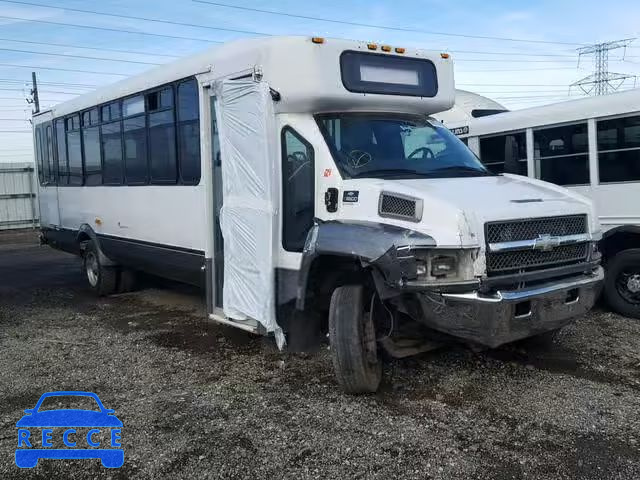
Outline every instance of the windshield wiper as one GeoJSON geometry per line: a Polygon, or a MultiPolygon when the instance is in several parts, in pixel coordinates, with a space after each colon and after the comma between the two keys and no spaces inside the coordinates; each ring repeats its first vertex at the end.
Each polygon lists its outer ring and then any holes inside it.
{"type": "Polygon", "coordinates": [[[435,169],[430,171],[429,173],[434,174],[441,172],[453,172],[470,173],[474,173],[480,176],[493,176],[493,174],[487,170],[484,170],[473,167],[461,165],[451,166],[435,169]]]}
{"type": "Polygon", "coordinates": [[[395,176],[409,175],[414,176],[425,176],[425,173],[409,169],[372,169],[353,175],[352,174],[352,178],[358,178],[367,177],[372,175],[395,176]]]}

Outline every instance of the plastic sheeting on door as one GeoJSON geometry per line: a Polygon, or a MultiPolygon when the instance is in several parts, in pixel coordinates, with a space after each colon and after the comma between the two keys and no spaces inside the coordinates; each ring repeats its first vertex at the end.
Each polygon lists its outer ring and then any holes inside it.
{"type": "Polygon", "coordinates": [[[216,111],[222,158],[223,205],[221,209],[221,229],[224,241],[224,269],[223,310],[227,317],[239,320],[254,319],[275,335],[279,349],[285,344],[283,332],[276,322],[275,305],[275,242],[274,238],[277,205],[276,180],[277,169],[275,163],[277,152],[275,118],[269,88],[266,83],[243,80],[223,80],[214,85],[217,101],[216,111]]]}

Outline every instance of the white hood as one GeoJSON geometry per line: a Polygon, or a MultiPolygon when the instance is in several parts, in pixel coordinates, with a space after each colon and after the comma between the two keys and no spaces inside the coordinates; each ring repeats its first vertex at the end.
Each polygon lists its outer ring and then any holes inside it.
{"type": "MultiPolygon", "coordinates": [[[[497,220],[521,219],[576,214],[589,214],[592,234],[599,229],[592,205],[588,199],[556,185],[515,175],[430,179],[355,180],[343,182],[346,189],[360,189],[362,198],[361,207],[365,208],[373,202],[377,208],[377,197],[381,191],[402,194],[424,199],[422,221],[410,227],[432,236],[439,247],[468,247],[484,245],[484,223],[497,220]]],[[[394,223],[408,228],[408,222],[384,219],[385,223],[394,223]]]]}

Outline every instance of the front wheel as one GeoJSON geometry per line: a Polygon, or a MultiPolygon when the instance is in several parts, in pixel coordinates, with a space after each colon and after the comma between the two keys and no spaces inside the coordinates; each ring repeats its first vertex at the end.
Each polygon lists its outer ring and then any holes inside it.
{"type": "Polygon", "coordinates": [[[629,249],[616,254],[609,262],[606,269],[605,288],[605,297],[608,303],[613,310],[621,314],[626,316],[640,319],[640,249],[629,249]]]}
{"type": "Polygon", "coordinates": [[[365,294],[365,288],[359,285],[349,285],[336,288],[331,299],[329,317],[329,336],[335,373],[338,382],[345,392],[352,394],[376,392],[379,387],[382,375],[382,365],[378,352],[373,316],[371,310],[371,295],[365,294]]]}

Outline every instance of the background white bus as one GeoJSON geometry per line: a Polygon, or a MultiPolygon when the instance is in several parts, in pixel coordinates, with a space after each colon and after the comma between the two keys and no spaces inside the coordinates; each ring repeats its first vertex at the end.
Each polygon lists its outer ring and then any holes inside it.
{"type": "Polygon", "coordinates": [[[600,244],[607,271],[604,296],[615,311],[640,319],[640,88],[610,95],[575,100],[499,114],[487,117],[446,123],[493,172],[525,175],[567,187],[593,199],[595,203],[603,230],[603,239],[600,244]]]}

